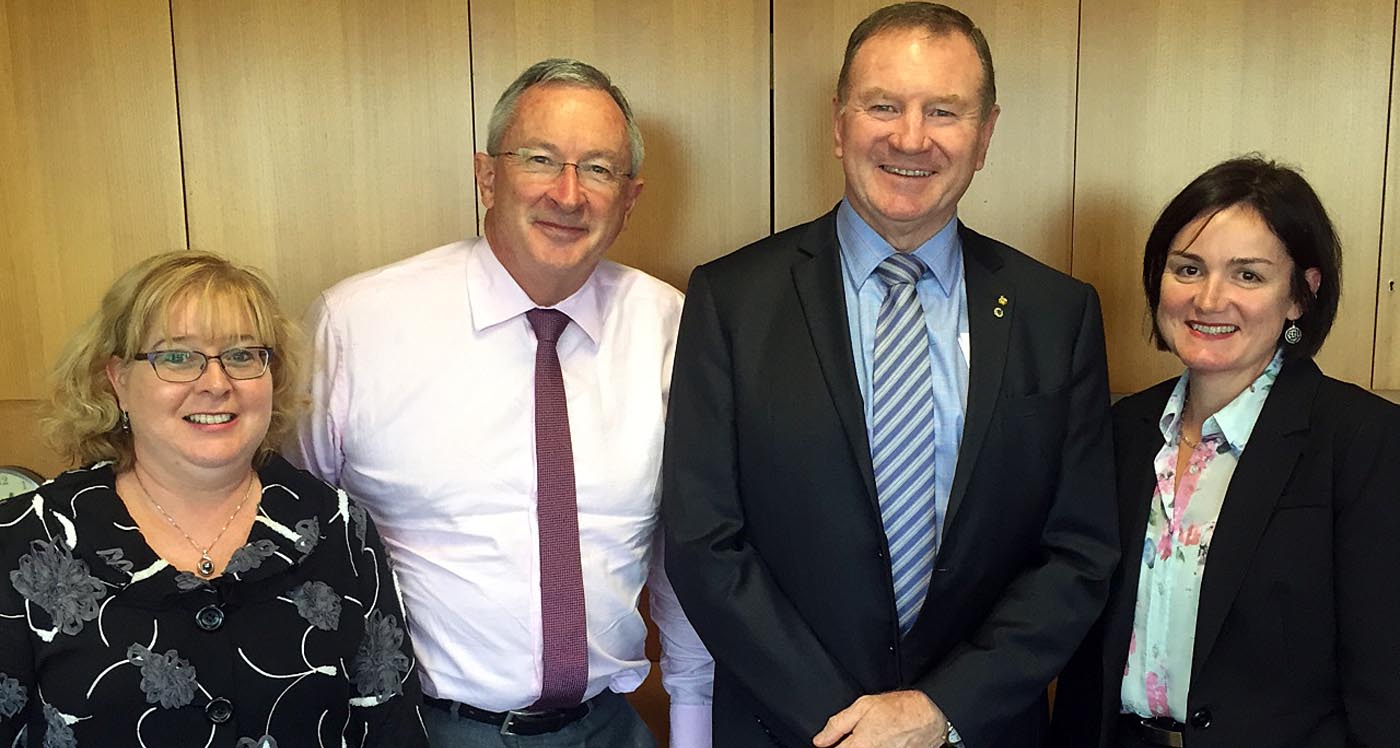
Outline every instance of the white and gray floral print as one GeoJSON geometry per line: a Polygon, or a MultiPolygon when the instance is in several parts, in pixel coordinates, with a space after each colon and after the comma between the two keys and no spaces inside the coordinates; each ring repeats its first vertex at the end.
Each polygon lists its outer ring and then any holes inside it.
{"type": "Polygon", "coordinates": [[[236,748],[310,748],[352,745],[367,748],[427,748],[418,709],[422,698],[402,607],[385,551],[371,520],[342,493],[274,455],[258,470],[263,487],[253,526],[221,576],[207,581],[170,565],[150,548],[116,492],[113,469],[104,465],[65,473],[35,493],[0,503],[0,568],[13,570],[0,578],[0,748],[187,748],[206,745],[236,748]]]}
{"type": "Polygon", "coordinates": [[[365,629],[354,664],[354,680],[360,696],[386,697],[402,693],[402,681],[411,666],[409,659],[402,651],[404,632],[393,615],[383,615],[374,610],[366,621],[365,629]]]}
{"type": "Polygon", "coordinates": [[[338,629],[342,607],[340,596],[328,585],[320,581],[308,581],[291,592],[289,596],[296,606],[300,615],[318,629],[329,631],[338,629]]]}
{"type": "Polygon", "coordinates": [[[128,662],[139,667],[141,674],[140,687],[148,702],[168,709],[182,707],[193,702],[197,683],[195,669],[173,649],[161,654],[155,653],[141,644],[132,644],[127,651],[128,662]]]}
{"type": "Polygon", "coordinates": [[[349,512],[353,525],[356,537],[360,545],[364,546],[366,529],[368,523],[366,510],[362,507],[356,504],[349,504],[349,512]]]}
{"type": "Polygon", "coordinates": [[[294,543],[295,549],[303,554],[310,554],[320,540],[318,519],[313,517],[296,522],[295,528],[299,538],[294,543]]]}
{"type": "Polygon", "coordinates": [[[251,571],[260,567],[265,560],[274,556],[278,550],[275,542],[269,539],[261,539],[249,543],[235,550],[226,566],[225,573],[230,575],[241,574],[251,571]]]}
{"type": "Polygon", "coordinates": [[[42,748],[77,748],[76,736],[62,713],[46,702],[43,707],[46,729],[43,741],[42,748]]]}
{"type": "Polygon", "coordinates": [[[25,688],[18,680],[0,672],[0,717],[11,718],[18,714],[26,705],[28,698],[25,688]]]}
{"type": "Polygon", "coordinates": [[[105,595],[105,586],[89,573],[88,565],[82,560],[74,558],[70,550],[61,543],[36,539],[31,542],[31,552],[20,557],[17,569],[10,572],[10,578],[15,590],[48,613],[56,627],[65,634],[72,635],[82,631],[84,622],[96,619],[98,614],[98,603],[105,595]]]}

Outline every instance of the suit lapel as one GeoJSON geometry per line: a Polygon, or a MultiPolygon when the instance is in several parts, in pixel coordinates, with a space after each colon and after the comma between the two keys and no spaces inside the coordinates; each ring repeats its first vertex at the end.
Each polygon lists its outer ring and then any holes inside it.
{"type": "Polygon", "coordinates": [[[1114,581],[1111,607],[1105,612],[1105,631],[1103,648],[1105,709],[1117,709],[1121,690],[1115,685],[1121,682],[1134,620],[1136,599],[1142,565],[1142,548],[1146,535],[1146,527],[1155,489],[1155,457],[1164,444],[1159,421],[1167,400],[1175,386],[1176,378],[1160,384],[1120,407],[1129,408],[1115,421],[1117,448],[1120,536],[1120,543],[1123,553],[1114,581]]]}
{"type": "Polygon", "coordinates": [[[864,406],[855,371],[841,270],[841,261],[835,226],[835,210],[812,224],[798,243],[799,258],[791,270],[798,298],[821,370],[867,491],[867,499],[879,512],[864,414],[864,406]]]}
{"type": "Polygon", "coordinates": [[[1003,262],[988,245],[989,240],[959,224],[962,246],[970,343],[969,386],[964,427],[944,525],[946,535],[961,504],[994,412],[1006,363],[1010,329],[1016,312],[1014,285],[999,273],[1003,262]]]}
{"type": "Polygon", "coordinates": [[[1311,405],[1322,374],[1311,360],[1286,363],[1267,398],[1248,443],[1231,478],[1215,529],[1203,577],[1197,612],[1196,637],[1192,663],[1193,683],[1215,643],[1227,614],[1248,570],[1253,554],[1306,443],[1311,405]]]}

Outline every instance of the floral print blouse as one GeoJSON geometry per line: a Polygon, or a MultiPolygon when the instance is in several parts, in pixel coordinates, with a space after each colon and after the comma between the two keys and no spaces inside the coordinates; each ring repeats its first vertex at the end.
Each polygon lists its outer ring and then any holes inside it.
{"type": "Polygon", "coordinates": [[[1146,717],[1166,717],[1185,723],[1200,589],[1213,533],[1231,478],[1282,365],[1282,352],[1277,352],[1262,374],[1221,410],[1203,421],[1200,441],[1188,459],[1187,474],[1176,477],[1182,412],[1185,406],[1189,372],[1181,375],[1159,421],[1164,443],[1154,460],[1156,480],[1140,562],[1141,566],[1129,652],[1121,686],[1122,711],[1146,717]]]}
{"type": "Polygon", "coordinates": [[[338,748],[342,745],[412,747],[427,745],[418,708],[421,698],[397,587],[376,531],[364,511],[340,492],[274,455],[260,471],[262,498],[247,544],[234,553],[223,576],[207,581],[173,568],[150,549],[114,489],[114,472],[108,463],[67,472],[33,492],[0,503],[0,746],[187,748],[338,748]]]}

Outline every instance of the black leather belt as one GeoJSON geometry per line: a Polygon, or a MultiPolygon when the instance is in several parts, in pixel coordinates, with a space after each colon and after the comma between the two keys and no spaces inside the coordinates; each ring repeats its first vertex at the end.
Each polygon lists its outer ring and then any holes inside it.
{"type": "Polygon", "coordinates": [[[1184,735],[1185,725],[1172,719],[1161,717],[1147,718],[1132,714],[1122,714],[1120,718],[1120,729],[1134,735],[1143,743],[1154,746],[1162,746],[1166,748],[1184,748],[1184,735]]]}
{"type": "Polygon", "coordinates": [[[499,727],[501,735],[531,736],[555,732],[587,715],[591,709],[591,701],[573,707],[558,709],[531,709],[494,712],[483,710],[460,702],[425,696],[425,704],[471,720],[499,727]]]}

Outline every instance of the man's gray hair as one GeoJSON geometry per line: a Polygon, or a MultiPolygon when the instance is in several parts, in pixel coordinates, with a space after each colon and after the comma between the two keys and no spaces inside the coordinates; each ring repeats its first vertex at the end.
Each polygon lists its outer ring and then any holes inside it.
{"type": "Polygon", "coordinates": [[[503,93],[493,109],[488,125],[487,154],[499,155],[504,135],[514,118],[520,96],[531,86],[549,83],[554,83],[604,91],[614,100],[624,116],[631,160],[629,176],[636,176],[640,171],[644,156],[644,147],[641,133],[635,122],[632,110],[621,90],[612,83],[608,75],[592,65],[574,59],[552,58],[535,63],[525,70],[503,93]]]}

